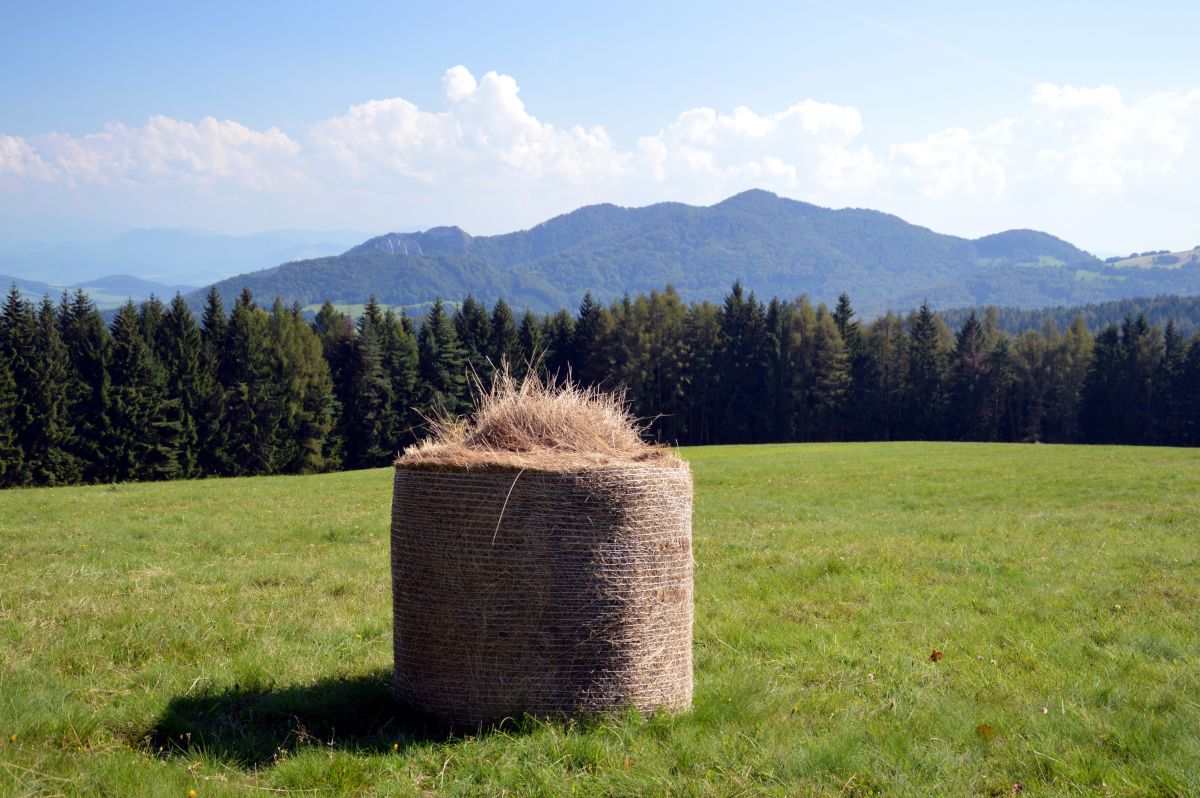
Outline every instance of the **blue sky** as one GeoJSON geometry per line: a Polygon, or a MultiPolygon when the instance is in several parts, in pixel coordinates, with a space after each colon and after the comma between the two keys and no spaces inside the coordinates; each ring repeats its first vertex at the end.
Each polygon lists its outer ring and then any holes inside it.
{"type": "Polygon", "coordinates": [[[1200,10],[1196,4],[1038,3],[521,4],[332,4],[218,3],[192,5],[153,3],[60,4],[4,3],[0,17],[0,212],[15,226],[54,232],[61,223],[193,227],[240,233],[283,227],[385,230],[455,223],[480,234],[512,230],[589,202],[713,201],[751,186],[826,205],[880,208],[941,231],[973,236],[1011,227],[1038,227],[1102,253],[1199,244],[1193,197],[1200,173],[1200,65],[1195,42],[1200,10]]]}

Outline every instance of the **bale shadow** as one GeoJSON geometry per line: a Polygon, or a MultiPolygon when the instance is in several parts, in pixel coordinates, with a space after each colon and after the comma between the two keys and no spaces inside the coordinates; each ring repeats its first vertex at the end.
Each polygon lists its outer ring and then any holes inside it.
{"type": "Polygon", "coordinates": [[[455,733],[395,699],[390,688],[391,671],[379,671],[365,675],[329,678],[308,684],[279,687],[234,687],[189,693],[173,698],[152,727],[140,740],[154,754],[165,757],[182,756],[197,751],[249,769],[271,764],[298,748],[317,746],[368,754],[395,751],[426,742],[445,742],[455,739],[455,733]]]}

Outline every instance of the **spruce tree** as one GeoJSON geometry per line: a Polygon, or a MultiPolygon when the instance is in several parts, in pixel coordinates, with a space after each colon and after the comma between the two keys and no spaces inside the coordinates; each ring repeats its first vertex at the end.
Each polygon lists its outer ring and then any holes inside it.
{"type": "Polygon", "coordinates": [[[499,363],[492,356],[491,348],[492,326],[485,306],[469,294],[453,315],[453,326],[465,357],[466,365],[472,373],[484,379],[489,379],[493,367],[498,367],[499,363]]]}
{"type": "Polygon", "coordinates": [[[861,415],[854,434],[861,439],[896,440],[911,436],[907,419],[908,373],[910,338],[905,329],[904,319],[889,310],[885,315],[873,321],[867,328],[864,338],[864,347],[867,364],[861,390],[857,385],[855,391],[861,398],[854,411],[861,415]]]}
{"type": "Polygon", "coordinates": [[[614,303],[608,310],[610,333],[599,345],[603,352],[603,360],[611,365],[605,378],[610,385],[622,387],[635,415],[641,417],[651,416],[658,412],[649,406],[648,391],[650,360],[648,333],[648,319],[649,309],[644,294],[633,300],[626,294],[619,303],[614,303]]]}
{"type": "Polygon", "coordinates": [[[72,296],[63,298],[59,312],[60,333],[67,350],[69,363],[68,413],[74,424],[73,453],[80,463],[82,480],[86,482],[108,481],[106,451],[113,441],[109,418],[110,388],[108,369],[111,347],[111,339],[108,329],[96,307],[83,291],[77,290],[72,296]]]}
{"type": "Polygon", "coordinates": [[[71,369],[69,354],[61,339],[58,316],[54,304],[46,296],[38,306],[33,344],[34,371],[28,384],[25,399],[35,408],[22,446],[26,460],[30,465],[33,483],[39,485],[73,484],[82,480],[82,464],[72,451],[76,448],[74,421],[70,415],[71,369]]]}
{"type": "Polygon", "coordinates": [[[18,394],[7,354],[0,350],[0,488],[15,484],[10,480],[15,477],[11,472],[20,466],[21,454],[18,444],[16,432],[16,416],[18,408],[18,394]]]}
{"type": "Polygon", "coordinates": [[[515,318],[508,304],[501,298],[495,303],[490,322],[490,334],[488,348],[488,354],[494,369],[507,367],[511,373],[518,371],[524,364],[520,335],[515,318]]]}
{"type": "Polygon", "coordinates": [[[159,357],[158,347],[160,340],[161,330],[166,310],[161,300],[152,294],[149,298],[140,305],[138,309],[139,322],[143,339],[147,344],[153,356],[159,357]]]}
{"type": "Polygon", "coordinates": [[[1170,319],[1167,324],[1163,336],[1163,353],[1155,379],[1158,388],[1155,393],[1156,406],[1153,411],[1158,423],[1158,443],[1177,444],[1181,437],[1180,431],[1183,425],[1182,413],[1184,394],[1181,386],[1187,355],[1187,343],[1185,338],[1179,334],[1174,319],[1170,319]]]}
{"type": "Polygon", "coordinates": [[[256,305],[248,291],[242,291],[231,312],[219,372],[225,395],[225,441],[228,458],[228,473],[235,475],[270,474],[277,459],[278,432],[283,414],[283,397],[274,380],[274,365],[269,340],[269,315],[256,305]]]}
{"type": "Polygon", "coordinates": [[[1180,420],[1178,428],[1178,445],[1195,446],[1200,445],[1200,333],[1196,333],[1187,350],[1187,354],[1180,370],[1180,375],[1176,388],[1180,404],[1180,420]]]}
{"type": "Polygon", "coordinates": [[[944,359],[940,346],[940,333],[938,321],[927,303],[923,303],[919,310],[912,315],[910,324],[905,404],[907,428],[903,433],[919,440],[946,439],[945,416],[944,359]]]}
{"type": "Polygon", "coordinates": [[[198,384],[199,389],[194,419],[196,426],[197,450],[197,470],[204,476],[222,475],[230,472],[227,435],[228,429],[225,417],[225,390],[222,381],[222,362],[228,331],[228,321],[221,298],[213,286],[207,295],[200,328],[201,342],[198,384]]]}
{"type": "Polygon", "coordinates": [[[718,369],[718,384],[720,388],[719,413],[719,442],[738,443],[758,442],[767,427],[762,408],[769,403],[769,339],[767,335],[765,310],[752,291],[747,297],[740,283],[735,283],[722,308],[718,369]]]}
{"type": "Polygon", "coordinates": [[[421,328],[418,338],[418,358],[422,392],[421,403],[424,416],[432,416],[443,412],[456,414],[466,407],[466,359],[455,330],[442,302],[439,298],[434,303],[421,328]]]}
{"type": "Polygon", "coordinates": [[[766,440],[777,441],[788,441],[795,437],[798,418],[804,414],[798,412],[797,404],[801,398],[801,360],[798,348],[800,341],[796,309],[789,303],[773,298],[767,306],[766,325],[768,365],[768,400],[763,409],[763,415],[766,421],[766,440]]]}
{"type": "Polygon", "coordinates": [[[832,315],[837,328],[849,352],[853,353],[860,342],[861,334],[860,323],[854,319],[854,313],[850,298],[845,292],[839,295],[837,306],[832,315]]]}
{"type": "Polygon", "coordinates": [[[822,304],[818,309],[812,337],[810,390],[808,411],[813,422],[812,438],[823,440],[836,440],[841,436],[846,396],[850,389],[850,365],[843,336],[832,316],[822,304]]]}
{"type": "Polygon", "coordinates": [[[276,297],[269,320],[269,336],[274,382],[280,408],[270,471],[282,473],[314,473],[325,469],[325,440],[332,426],[333,388],[328,365],[324,358],[321,343],[313,329],[305,323],[298,303],[286,308],[276,297]]]}
{"type": "Polygon", "coordinates": [[[388,409],[384,439],[390,451],[398,451],[415,442],[414,431],[422,421],[417,411],[419,400],[418,350],[416,338],[411,329],[411,324],[406,315],[399,318],[389,309],[383,316],[383,370],[390,384],[390,397],[391,405],[388,409]]]}
{"type": "Polygon", "coordinates": [[[678,442],[685,437],[688,411],[686,399],[689,386],[687,382],[687,348],[685,340],[688,310],[673,287],[669,285],[664,292],[653,291],[645,310],[645,321],[647,328],[648,361],[646,368],[646,409],[642,414],[653,418],[651,427],[661,441],[678,442]]]}
{"type": "Polygon", "coordinates": [[[1163,343],[1159,328],[1150,326],[1144,315],[1140,314],[1136,319],[1126,318],[1122,326],[1121,345],[1124,357],[1120,390],[1121,401],[1126,413],[1126,428],[1120,442],[1135,444],[1147,444],[1155,442],[1157,438],[1155,410],[1158,405],[1157,394],[1160,387],[1158,379],[1163,358],[1163,343]]]}
{"type": "Polygon", "coordinates": [[[355,328],[352,320],[346,315],[337,310],[327,299],[317,313],[313,329],[321,345],[324,358],[328,366],[333,387],[333,397],[330,408],[333,426],[326,439],[322,454],[326,467],[332,469],[342,468],[345,462],[347,438],[351,420],[346,409],[353,405],[355,328]]]}
{"type": "Polygon", "coordinates": [[[1082,393],[1080,418],[1084,441],[1091,443],[1121,443],[1127,436],[1122,395],[1123,366],[1125,359],[1122,350],[1120,333],[1115,325],[1110,325],[1094,339],[1093,360],[1085,381],[1082,393]]]}
{"type": "Polygon", "coordinates": [[[575,320],[569,311],[563,309],[545,320],[542,337],[546,350],[544,361],[547,373],[556,379],[564,379],[571,370],[572,346],[575,330],[575,320]]]}
{"type": "Polygon", "coordinates": [[[973,310],[958,332],[948,374],[949,384],[948,410],[950,436],[956,440],[986,441],[994,439],[995,419],[991,417],[992,365],[984,329],[973,310]]]}
{"type": "Polygon", "coordinates": [[[14,385],[15,396],[9,414],[12,440],[9,457],[5,465],[5,487],[33,484],[33,465],[26,453],[26,444],[35,422],[34,417],[38,410],[33,388],[38,367],[35,350],[36,318],[31,307],[25,301],[19,289],[13,283],[0,312],[0,352],[4,357],[14,385]]]}
{"type": "Polygon", "coordinates": [[[143,337],[139,315],[131,301],[121,307],[112,323],[112,355],[110,363],[112,444],[109,451],[110,468],[108,478],[118,481],[168,479],[178,475],[178,451],[173,447],[178,439],[177,423],[173,425],[174,408],[167,396],[165,373],[153,357],[149,346],[143,337]]]}
{"type": "Polygon", "coordinates": [[[514,374],[519,377],[523,377],[529,367],[535,370],[545,367],[545,344],[543,340],[543,326],[531,311],[526,310],[522,316],[518,336],[520,351],[520,359],[514,365],[514,374]]]}
{"type": "Polygon", "coordinates": [[[1021,331],[1012,348],[1012,365],[1013,375],[1012,390],[1013,424],[1010,439],[1027,442],[1037,442],[1049,440],[1046,424],[1050,382],[1050,352],[1058,346],[1059,335],[1051,322],[1042,334],[1032,330],[1021,331]]]}
{"type": "Polygon", "coordinates": [[[686,316],[683,334],[684,360],[683,379],[688,388],[684,401],[686,416],[683,434],[691,444],[708,444],[719,442],[719,422],[721,399],[718,371],[721,360],[721,311],[710,302],[703,302],[691,307],[686,316]]]}
{"type": "Polygon", "coordinates": [[[394,427],[388,417],[392,407],[391,382],[384,370],[384,350],[387,333],[382,313],[373,296],[360,319],[346,366],[349,390],[343,400],[346,423],[344,435],[345,467],[353,469],[377,467],[389,461],[395,455],[394,444],[385,438],[394,427]]]}
{"type": "Polygon", "coordinates": [[[166,377],[166,394],[170,402],[169,406],[175,414],[179,432],[175,447],[178,451],[179,475],[183,478],[194,478],[202,475],[201,464],[201,427],[210,402],[215,378],[204,365],[202,335],[193,315],[185,300],[177,292],[157,327],[158,341],[156,349],[166,377]]]}
{"type": "Polygon", "coordinates": [[[613,322],[611,312],[595,301],[589,291],[582,301],[570,342],[568,359],[572,378],[583,385],[601,385],[608,381],[614,365],[609,359],[610,339],[613,333],[613,322]]]}

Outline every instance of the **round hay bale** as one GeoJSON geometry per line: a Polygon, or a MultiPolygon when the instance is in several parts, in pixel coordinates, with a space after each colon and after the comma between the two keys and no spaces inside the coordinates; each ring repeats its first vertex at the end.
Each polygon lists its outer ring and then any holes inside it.
{"type": "MultiPolygon", "coordinates": [[[[540,716],[572,715],[629,706],[644,712],[688,709],[692,694],[693,566],[691,544],[692,480],[686,464],[669,451],[642,443],[618,399],[575,388],[556,389],[528,382],[518,387],[506,378],[481,404],[472,423],[441,426],[434,442],[409,451],[397,462],[391,535],[395,634],[395,690],[401,699],[451,725],[473,725],[527,713],[540,716]],[[588,439],[562,428],[546,405],[576,406],[569,424],[615,425],[634,430],[635,446],[625,441],[623,452],[573,449],[568,442],[588,439]],[[507,449],[483,448],[477,443],[500,414],[509,434],[514,421],[536,441],[556,440],[554,448],[510,441],[507,449]]],[[[601,429],[599,437],[611,442],[616,438],[601,429]]]]}

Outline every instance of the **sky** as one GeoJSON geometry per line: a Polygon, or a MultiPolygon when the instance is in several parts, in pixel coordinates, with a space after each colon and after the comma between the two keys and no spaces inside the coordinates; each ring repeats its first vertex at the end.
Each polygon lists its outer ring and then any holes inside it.
{"type": "Polygon", "coordinates": [[[712,203],[751,187],[829,207],[874,207],[941,232],[971,237],[1022,226],[1045,230],[1101,255],[1200,245],[1196,195],[1200,182],[1200,4],[1076,2],[756,3],[367,3],[30,3],[0,0],[0,239],[78,237],[89,231],[142,227],[202,228],[235,235],[284,228],[390,231],[456,224],[477,235],[521,229],[586,204],[712,203]]]}

